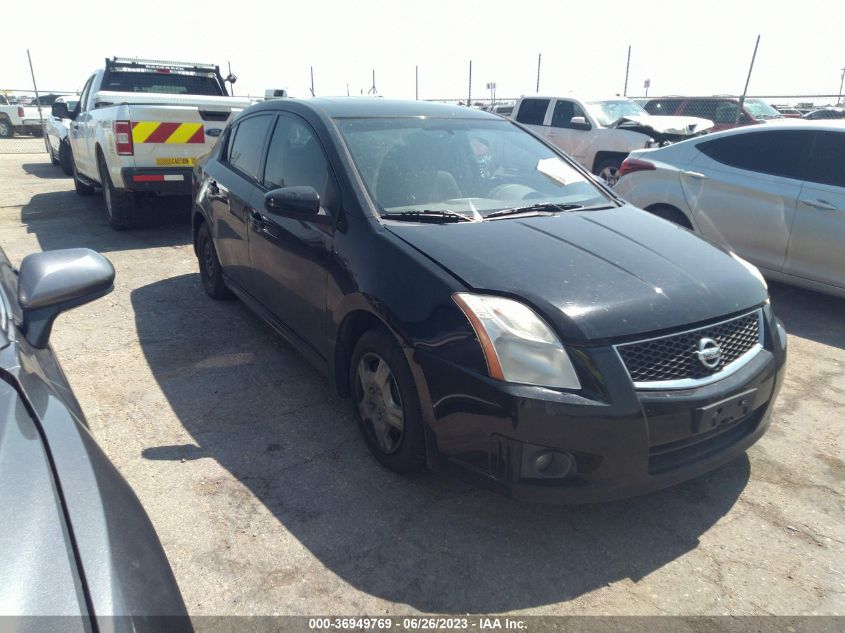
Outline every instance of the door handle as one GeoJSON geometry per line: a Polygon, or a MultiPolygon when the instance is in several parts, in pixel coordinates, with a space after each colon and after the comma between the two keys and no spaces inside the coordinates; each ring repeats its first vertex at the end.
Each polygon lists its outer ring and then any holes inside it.
{"type": "Polygon", "coordinates": [[[702,180],[707,179],[707,176],[699,172],[691,171],[686,171],[686,170],[682,172],[683,174],[692,178],[698,179],[702,180]]]}
{"type": "Polygon", "coordinates": [[[832,211],[838,211],[839,209],[834,205],[824,200],[810,200],[802,199],[801,202],[806,205],[815,208],[823,210],[832,211]]]}

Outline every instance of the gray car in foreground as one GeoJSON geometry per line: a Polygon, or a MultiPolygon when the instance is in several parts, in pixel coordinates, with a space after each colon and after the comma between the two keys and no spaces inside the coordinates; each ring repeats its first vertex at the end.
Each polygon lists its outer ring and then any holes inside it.
{"type": "Polygon", "coordinates": [[[164,552],[150,522],[136,496],[93,439],[79,405],[48,343],[54,320],[62,312],[106,295],[113,288],[114,270],[108,260],[89,249],[70,249],[28,255],[17,272],[0,250],[0,613],[8,630],[57,631],[191,631],[190,620],[164,552]]]}

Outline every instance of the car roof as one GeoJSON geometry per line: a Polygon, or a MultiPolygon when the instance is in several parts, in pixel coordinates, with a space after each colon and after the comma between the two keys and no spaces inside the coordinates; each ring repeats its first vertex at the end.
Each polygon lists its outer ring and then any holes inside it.
{"type": "Polygon", "coordinates": [[[250,110],[255,111],[263,109],[278,109],[280,105],[293,102],[310,109],[323,116],[332,118],[399,117],[467,118],[474,119],[484,119],[500,121],[501,117],[476,108],[433,102],[413,100],[401,100],[367,97],[316,97],[318,98],[270,100],[253,106],[250,110]]]}

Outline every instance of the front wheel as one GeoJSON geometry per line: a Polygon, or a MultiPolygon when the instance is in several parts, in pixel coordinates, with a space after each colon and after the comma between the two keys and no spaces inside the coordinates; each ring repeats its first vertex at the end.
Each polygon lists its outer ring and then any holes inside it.
{"type": "Polygon", "coordinates": [[[59,154],[58,158],[61,168],[65,175],[69,176],[73,176],[73,160],[70,147],[68,141],[61,141],[59,147],[59,154]]]}
{"type": "Polygon", "coordinates": [[[56,155],[52,147],[52,145],[48,140],[47,146],[49,155],[51,162],[54,166],[59,166],[60,164],[59,158],[56,155]]]}
{"type": "Polygon", "coordinates": [[[398,473],[410,473],[422,470],[426,465],[423,421],[415,384],[403,351],[391,334],[382,327],[366,331],[358,341],[353,352],[350,367],[350,384],[354,402],[354,410],[366,444],[371,452],[382,465],[398,473]]]}
{"type": "Polygon", "coordinates": [[[617,183],[620,177],[621,160],[617,159],[608,159],[601,162],[596,169],[596,174],[610,187],[614,187],[617,183]]]}

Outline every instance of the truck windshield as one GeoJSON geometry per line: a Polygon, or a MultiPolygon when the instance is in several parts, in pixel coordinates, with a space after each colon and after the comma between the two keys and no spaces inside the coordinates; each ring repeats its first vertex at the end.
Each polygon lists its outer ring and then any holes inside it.
{"type": "Polygon", "coordinates": [[[621,100],[613,100],[587,103],[587,106],[591,113],[598,121],[603,126],[607,127],[624,117],[635,116],[648,116],[648,114],[641,106],[634,102],[626,99],[621,100]]]}
{"type": "Polygon", "coordinates": [[[587,178],[537,139],[506,120],[470,119],[396,118],[340,118],[336,121],[357,168],[380,212],[394,218],[397,213],[417,214],[439,212],[479,219],[495,212],[518,207],[549,205],[571,208],[608,204],[610,199],[587,178]]]}
{"type": "Polygon", "coordinates": [[[170,72],[115,71],[106,72],[101,90],[122,92],[176,94],[211,96],[221,96],[225,94],[216,78],[211,75],[170,72]]]}

